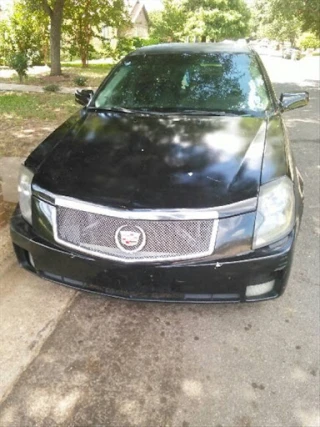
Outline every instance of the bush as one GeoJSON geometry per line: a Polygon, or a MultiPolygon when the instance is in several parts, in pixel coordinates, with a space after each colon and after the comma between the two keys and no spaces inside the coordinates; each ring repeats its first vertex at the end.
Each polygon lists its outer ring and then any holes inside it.
{"type": "Polygon", "coordinates": [[[320,42],[319,38],[315,35],[311,33],[304,33],[300,38],[298,43],[300,47],[300,48],[305,49],[312,48],[310,49],[315,49],[320,47],[320,42]]]}
{"type": "Polygon", "coordinates": [[[120,38],[118,41],[117,46],[115,50],[116,55],[116,59],[119,59],[125,56],[136,49],[133,43],[133,39],[129,38],[120,38]]]}
{"type": "Polygon", "coordinates": [[[73,81],[76,86],[80,86],[81,87],[86,86],[86,81],[87,83],[88,78],[84,76],[75,76],[73,80],[73,81]]]}
{"type": "Polygon", "coordinates": [[[44,87],[43,88],[44,91],[49,92],[56,92],[60,91],[60,87],[58,85],[54,84],[50,84],[44,87]]]}
{"type": "Polygon", "coordinates": [[[88,60],[93,60],[102,58],[101,57],[101,52],[99,52],[91,45],[89,45],[88,54],[88,60]]]}
{"type": "Polygon", "coordinates": [[[104,42],[104,53],[106,57],[110,57],[116,60],[118,60],[133,51],[139,48],[150,45],[159,43],[159,39],[153,38],[146,39],[137,37],[131,38],[120,38],[117,42],[116,48],[113,48],[110,42],[104,42]]]}
{"type": "Polygon", "coordinates": [[[19,77],[20,83],[23,81],[23,77],[26,77],[27,75],[28,63],[28,59],[26,54],[22,52],[18,52],[12,54],[9,59],[9,67],[13,68],[17,73],[19,77]]]}
{"type": "Polygon", "coordinates": [[[148,46],[161,43],[159,42],[161,41],[157,38],[153,37],[147,39],[143,38],[135,37],[131,40],[133,41],[133,45],[136,49],[141,47],[148,46]]]}

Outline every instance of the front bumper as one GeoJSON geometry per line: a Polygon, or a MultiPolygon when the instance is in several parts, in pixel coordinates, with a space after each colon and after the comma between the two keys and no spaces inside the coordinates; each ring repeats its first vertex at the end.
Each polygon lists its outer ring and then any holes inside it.
{"type": "Polygon", "coordinates": [[[188,262],[180,262],[162,263],[149,265],[143,264],[130,265],[77,253],[48,242],[35,234],[32,228],[25,222],[18,210],[11,220],[11,235],[16,255],[21,266],[30,271],[44,278],[76,289],[89,291],[115,297],[135,300],[152,301],[195,302],[233,302],[258,301],[276,298],[284,292],[289,274],[292,260],[295,237],[295,231],[277,244],[250,253],[246,255],[219,260],[209,261],[205,258],[188,262]],[[273,289],[267,293],[253,297],[246,297],[246,287],[258,284],[274,281],[273,289]]]}

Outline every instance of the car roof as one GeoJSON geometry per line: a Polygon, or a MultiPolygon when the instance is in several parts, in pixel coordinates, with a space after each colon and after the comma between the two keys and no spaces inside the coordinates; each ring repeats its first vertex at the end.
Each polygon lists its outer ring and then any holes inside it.
{"type": "Polygon", "coordinates": [[[242,43],[232,42],[221,42],[219,43],[170,43],[154,45],[146,46],[138,49],[131,53],[130,56],[142,55],[149,54],[164,54],[187,53],[191,54],[194,53],[248,53],[253,52],[248,45],[242,43]]]}

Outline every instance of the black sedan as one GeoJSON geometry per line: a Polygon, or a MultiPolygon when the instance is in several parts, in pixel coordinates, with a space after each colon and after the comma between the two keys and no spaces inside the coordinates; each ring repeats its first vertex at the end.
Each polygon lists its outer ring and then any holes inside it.
{"type": "Polygon", "coordinates": [[[230,43],[167,44],[142,48],[128,55],[115,67],[96,92],[85,90],[76,93],[76,101],[85,106],[57,129],[30,154],[21,169],[19,188],[20,200],[11,222],[11,234],[18,261],[25,268],[44,278],[76,288],[122,298],[155,301],[210,302],[239,302],[272,299],[282,294],[288,280],[295,242],[303,210],[303,182],[294,161],[282,116],[283,111],[307,105],[308,93],[284,93],[278,100],[259,56],[248,48],[230,43]]]}

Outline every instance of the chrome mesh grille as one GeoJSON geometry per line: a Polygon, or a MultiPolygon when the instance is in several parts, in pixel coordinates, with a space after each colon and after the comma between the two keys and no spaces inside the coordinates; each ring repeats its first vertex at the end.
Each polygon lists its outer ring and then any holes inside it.
{"type": "Polygon", "coordinates": [[[126,219],[59,206],[57,206],[56,211],[55,237],[58,242],[82,251],[106,258],[122,260],[130,262],[170,260],[195,258],[211,254],[214,248],[216,229],[214,219],[188,220],[148,220],[126,219]],[[127,246],[123,241],[121,231],[128,232],[135,231],[137,240],[132,246],[127,246]]]}

